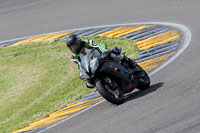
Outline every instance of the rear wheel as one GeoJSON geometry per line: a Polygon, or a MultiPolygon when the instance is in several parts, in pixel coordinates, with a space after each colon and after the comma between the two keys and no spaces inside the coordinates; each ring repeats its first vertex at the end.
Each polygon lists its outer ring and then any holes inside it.
{"type": "Polygon", "coordinates": [[[150,79],[147,73],[138,65],[135,67],[140,67],[138,68],[142,70],[138,73],[137,77],[138,75],[138,87],[136,87],[140,90],[144,90],[149,88],[150,84],[150,79]]]}
{"type": "Polygon", "coordinates": [[[117,83],[118,82],[108,77],[101,79],[96,82],[96,86],[99,93],[108,101],[114,104],[119,104],[123,103],[124,99],[124,94],[122,90],[120,88],[119,84],[117,83]]]}

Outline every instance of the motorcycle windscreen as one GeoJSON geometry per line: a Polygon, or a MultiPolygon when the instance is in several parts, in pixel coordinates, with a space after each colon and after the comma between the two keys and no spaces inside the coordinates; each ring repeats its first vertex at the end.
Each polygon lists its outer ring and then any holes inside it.
{"type": "Polygon", "coordinates": [[[83,58],[81,60],[81,68],[85,70],[85,71],[89,73],[90,67],[90,56],[88,55],[87,55],[83,56],[83,58]]]}

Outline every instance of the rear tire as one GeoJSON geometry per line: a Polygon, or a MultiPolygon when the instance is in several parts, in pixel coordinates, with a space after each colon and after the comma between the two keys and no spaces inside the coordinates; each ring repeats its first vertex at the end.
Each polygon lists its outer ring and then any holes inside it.
{"type": "MultiPolygon", "coordinates": [[[[111,94],[105,86],[104,80],[102,79],[98,80],[96,83],[96,87],[98,91],[101,95],[102,96],[108,101],[114,104],[120,104],[124,102],[124,94],[121,90],[119,86],[118,87],[119,94],[119,98],[117,98],[112,94],[111,94]]],[[[116,82],[115,80],[114,82],[116,82]]]]}
{"type": "Polygon", "coordinates": [[[138,86],[137,88],[140,90],[144,90],[149,88],[150,84],[150,79],[147,73],[138,65],[135,67],[139,67],[143,70],[140,72],[140,75],[143,75],[139,77],[138,86]]]}

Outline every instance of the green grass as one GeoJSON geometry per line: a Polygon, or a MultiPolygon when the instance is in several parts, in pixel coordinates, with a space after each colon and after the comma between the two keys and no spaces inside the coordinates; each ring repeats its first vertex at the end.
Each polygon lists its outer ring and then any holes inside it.
{"type": "MultiPolygon", "coordinates": [[[[76,65],[72,63],[70,50],[65,46],[65,40],[61,39],[58,39],[52,42],[40,42],[17,46],[1,48],[0,51],[0,132],[10,132],[22,128],[35,121],[45,117],[49,114],[61,108],[74,101],[91,92],[91,90],[86,88],[84,82],[79,79],[79,73],[76,65]]],[[[136,58],[138,51],[137,45],[133,41],[126,39],[119,38],[97,37],[89,37],[98,42],[102,42],[107,44],[109,49],[113,48],[114,46],[118,46],[123,48],[132,59],[136,58]]],[[[84,37],[81,39],[89,39],[84,37]]]]}

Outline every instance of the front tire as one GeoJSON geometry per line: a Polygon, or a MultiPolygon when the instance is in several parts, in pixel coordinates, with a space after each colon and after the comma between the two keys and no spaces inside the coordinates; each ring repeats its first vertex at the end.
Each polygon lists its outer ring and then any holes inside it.
{"type": "Polygon", "coordinates": [[[119,94],[120,95],[116,96],[109,91],[108,89],[109,89],[107,85],[105,83],[104,79],[101,79],[96,82],[96,86],[98,91],[101,95],[102,96],[108,101],[114,104],[120,104],[124,102],[124,94],[122,90],[121,90],[119,85],[118,85],[116,81],[112,80],[112,82],[113,82],[117,85],[117,89],[116,92],[117,90],[119,94]]]}

